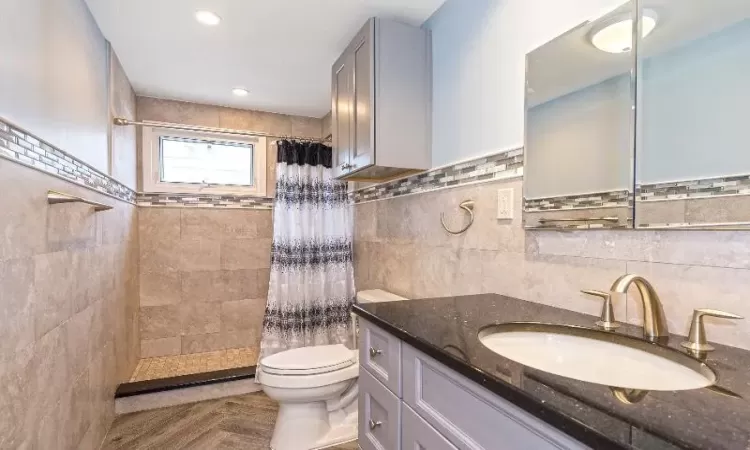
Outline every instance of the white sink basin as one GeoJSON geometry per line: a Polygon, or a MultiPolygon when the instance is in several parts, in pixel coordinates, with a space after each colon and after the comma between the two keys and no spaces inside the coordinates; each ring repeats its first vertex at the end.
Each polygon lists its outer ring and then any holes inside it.
{"type": "Polygon", "coordinates": [[[479,333],[479,340],[493,352],[529,367],[578,380],[619,388],[658,391],[671,391],[697,389],[713,385],[716,381],[716,374],[704,363],[678,351],[625,335],[579,327],[532,323],[510,323],[484,327],[479,333]]]}

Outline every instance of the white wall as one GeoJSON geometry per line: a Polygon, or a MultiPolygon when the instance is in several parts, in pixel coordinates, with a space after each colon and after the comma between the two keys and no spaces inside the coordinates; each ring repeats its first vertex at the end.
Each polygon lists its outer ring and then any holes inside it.
{"type": "Polygon", "coordinates": [[[535,175],[525,179],[524,194],[525,198],[544,198],[565,195],[575,195],[628,189],[632,184],[631,158],[632,122],[630,75],[626,74],[607,80],[536,106],[528,111],[527,125],[528,129],[525,156],[525,170],[535,175]]]}
{"type": "Polygon", "coordinates": [[[585,20],[596,16],[626,2],[619,0],[579,0],[573,1],[543,0],[448,0],[424,25],[433,32],[433,141],[432,164],[437,166],[499,150],[523,146],[525,57],[527,53],[585,20]]]}
{"type": "Polygon", "coordinates": [[[0,116],[35,134],[103,171],[108,172],[109,159],[108,140],[108,53],[107,44],[87,8],[83,0],[3,0],[0,9],[0,116]]]}
{"type": "Polygon", "coordinates": [[[641,105],[639,111],[642,135],[637,157],[639,183],[652,183],[713,177],[750,173],[750,132],[748,128],[748,111],[750,104],[750,19],[715,34],[700,39],[667,53],[654,56],[643,63],[641,105]]]}

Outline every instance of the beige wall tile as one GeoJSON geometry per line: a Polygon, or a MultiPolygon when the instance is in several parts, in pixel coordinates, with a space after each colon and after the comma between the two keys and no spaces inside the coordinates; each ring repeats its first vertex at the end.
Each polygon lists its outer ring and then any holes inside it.
{"type": "Polygon", "coordinates": [[[268,295],[270,280],[270,269],[259,269],[257,271],[258,295],[254,296],[257,298],[261,298],[266,299],[268,295]]]}
{"type": "Polygon", "coordinates": [[[262,327],[263,320],[266,304],[266,299],[249,299],[229,302],[221,303],[221,329],[225,332],[236,332],[240,331],[251,332],[255,335],[260,336],[259,332],[262,327]]]}
{"type": "Polygon", "coordinates": [[[137,97],[137,116],[139,120],[148,120],[182,124],[203,126],[210,127],[223,127],[220,118],[220,112],[223,108],[207,105],[193,103],[159,99],[148,97],[137,97]]]}
{"type": "Polygon", "coordinates": [[[180,306],[180,321],[181,335],[200,335],[212,333],[218,333],[221,329],[222,310],[213,303],[185,303],[180,306]]]}
{"type": "Polygon", "coordinates": [[[3,214],[0,214],[0,260],[36,255],[46,251],[46,224],[48,208],[46,201],[46,190],[45,181],[51,178],[31,169],[0,158],[0,190],[3,194],[3,214]]]}
{"type": "Polygon", "coordinates": [[[223,210],[219,211],[207,209],[182,209],[182,219],[181,226],[183,239],[210,237],[217,240],[232,239],[250,239],[258,237],[258,225],[255,218],[270,213],[265,211],[239,210],[223,210]]]}
{"type": "MultiPolygon", "coordinates": [[[[750,271],[746,269],[723,268],[636,262],[627,262],[627,272],[644,276],[653,284],[662,302],[670,332],[687,336],[693,311],[699,308],[712,308],[735,313],[747,317],[750,310],[746,296],[750,289],[750,271]]],[[[750,325],[747,320],[724,320],[706,317],[705,323],[708,340],[720,342],[750,350],[750,325]]],[[[642,325],[642,307],[637,290],[633,290],[628,294],[627,309],[627,321],[642,325]]]]}
{"type": "Polygon", "coordinates": [[[291,116],[291,134],[294,136],[298,136],[314,138],[318,138],[322,137],[322,120],[314,118],[308,117],[291,116]]]}
{"type": "Polygon", "coordinates": [[[144,272],[140,273],[140,306],[157,306],[181,303],[181,276],[180,272],[144,272]]]}
{"type": "Polygon", "coordinates": [[[221,268],[229,270],[240,269],[253,269],[270,268],[270,260],[272,239],[268,238],[262,239],[235,239],[225,240],[221,242],[221,268]]]}
{"type": "Polygon", "coordinates": [[[5,448],[24,448],[23,442],[28,439],[38,417],[35,417],[36,410],[32,406],[32,400],[37,400],[34,396],[35,382],[35,372],[34,345],[32,344],[14,354],[12,358],[6,360],[0,367],[0,423],[0,434],[3,438],[0,442],[5,448]]]}
{"type": "MultiPolygon", "coordinates": [[[[111,127],[112,163],[112,176],[133,189],[136,189],[137,177],[137,152],[138,144],[136,140],[136,127],[118,127],[111,127]]],[[[117,56],[112,51],[112,58],[111,111],[113,116],[136,120],[136,96],[117,56]]]]}
{"type": "Polygon", "coordinates": [[[186,303],[221,302],[254,298],[258,298],[259,286],[256,270],[223,270],[221,271],[195,272],[183,272],[182,277],[182,301],[186,303]]]}
{"type": "MultiPolygon", "coordinates": [[[[415,298],[425,298],[443,296],[447,292],[452,291],[458,270],[459,259],[457,250],[446,247],[419,246],[416,250],[416,256],[414,262],[413,275],[414,279],[413,294],[415,298]]],[[[379,261],[371,261],[371,264],[379,264],[379,261]]]]}
{"type": "Polygon", "coordinates": [[[331,135],[332,131],[332,112],[330,112],[324,116],[321,120],[322,133],[321,136],[324,137],[331,135]]]}
{"type": "Polygon", "coordinates": [[[181,265],[180,240],[181,232],[180,221],[181,213],[180,209],[158,208],[144,208],[139,211],[138,218],[139,227],[138,232],[139,239],[140,271],[176,271],[180,269],[181,265]]]}
{"type": "Polygon", "coordinates": [[[686,200],[685,213],[685,222],[694,223],[715,223],[738,222],[746,222],[750,208],[750,195],[742,195],[738,196],[720,196],[705,198],[686,200]]]}
{"type": "Polygon", "coordinates": [[[90,425],[92,412],[91,411],[90,395],[89,386],[90,386],[88,370],[85,370],[74,382],[71,392],[71,396],[68,410],[63,412],[66,417],[71,436],[71,444],[73,448],[80,448],[76,445],[82,440],[90,425]]]}
{"type": "Polygon", "coordinates": [[[278,136],[290,135],[292,132],[292,116],[258,111],[229,108],[220,108],[220,119],[221,127],[233,129],[255,131],[272,134],[278,136]]]}
{"type": "Polygon", "coordinates": [[[94,322],[96,309],[92,306],[74,315],[66,324],[66,347],[68,362],[72,369],[72,376],[77,378],[81,372],[87,372],[88,365],[91,359],[91,347],[89,341],[94,335],[94,322]]]}
{"type": "Polygon", "coordinates": [[[181,354],[181,337],[175,337],[155,339],[141,340],[140,345],[140,350],[141,358],[150,358],[154,357],[178,355],[181,354]]]}
{"type": "MultiPolygon", "coordinates": [[[[224,347],[228,349],[249,348],[256,350],[259,350],[260,346],[262,327],[257,329],[229,332],[222,332],[221,335],[224,342],[224,347]]],[[[251,364],[255,364],[254,360],[251,364]]]]}
{"type": "Polygon", "coordinates": [[[200,353],[225,349],[225,338],[219,333],[213,333],[211,334],[196,335],[186,336],[182,336],[182,354],[200,353]]]}
{"type": "Polygon", "coordinates": [[[180,308],[176,305],[168,305],[164,306],[140,307],[140,327],[141,339],[154,339],[159,338],[172,337],[180,335],[180,308]]]}
{"type": "Polygon", "coordinates": [[[35,271],[34,276],[34,302],[33,307],[35,338],[39,338],[71,317],[73,310],[73,295],[75,282],[74,257],[72,252],[59,252],[39,255],[34,258],[35,271]]]}
{"type": "Polygon", "coordinates": [[[97,246],[98,230],[98,221],[99,213],[95,212],[89,205],[77,204],[63,204],[49,210],[47,216],[47,236],[48,250],[52,252],[65,250],[97,246]]]}
{"type": "Polygon", "coordinates": [[[45,409],[50,409],[59,402],[65,392],[73,381],[72,367],[69,363],[67,348],[67,335],[68,327],[62,326],[52,330],[37,341],[34,351],[34,377],[30,381],[34,387],[32,402],[33,408],[37,408],[37,415],[45,409]]]}
{"type": "Polygon", "coordinates": [[[656,201],[636,202],[636,220],[639,225],[650,224],[667,224],[682,223],[686,222],[686,200],[674,200],[672,201],[656,201]]]}
{"type": "Polygon", "coordinates": [[[355,285],[357,290],[367,290],[375,288],[374,284],[370,276],[370,269],[372,265],[371,259],[372,255],[369,249],[370,243],[366,241],[357,241],[355,238],[354,243],[354,259],[353,263],[354,269],[355,285]]]}
{"type": "Polygon", "coordinates": [[[203,237],[201,238],[185,238],[180,241],[180,269],[183,271],[196,271],[217,270],[222,267],[222,259],[220,253],[222,246],[222,242],[218,240],[203,237]]]}
{"type": "Polygon", "coordinates": [[[33,312],[34,296],[34,262],[32,258],[25,258],[0,262],[0,280],[2,280],[2,287],[0,291],[0,377],[2,373],[2,368],[15,358],[16,353],[29,346],[35,340],[33,312]]]}

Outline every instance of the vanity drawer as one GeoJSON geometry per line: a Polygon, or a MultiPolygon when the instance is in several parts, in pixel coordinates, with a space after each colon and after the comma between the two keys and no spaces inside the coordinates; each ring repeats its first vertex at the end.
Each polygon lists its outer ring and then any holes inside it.
{"type": "Polygon", "coordinates": [[[580,450],[590,448],[496,395],[409,346],[403,344],[403,401],[460,450],[476,450],[480,449],[495,450],[550,450],[555,449],[580,450]]]}
{"type": "Polygon", "coordinates": [[[401,394],[401,341],[372,324],[360,318],[359,323],[360,328],[359,359],[361,366],[365,368],[379,381],[400,398],[401,394]]]}
{"type": "Polygon", "coordinates": [[[367,371],[361,371],[359,378],[359,418],[359,435],[358,442],[361,450],[399,450],[401,425],[401,401],[367,371]]]}
{"type": "Polygon", "coordinates": [[[456,447],[420,417],[407,405],[403,403],[402,408],[402,429],[401,450],[456,450],[456,447]]]}

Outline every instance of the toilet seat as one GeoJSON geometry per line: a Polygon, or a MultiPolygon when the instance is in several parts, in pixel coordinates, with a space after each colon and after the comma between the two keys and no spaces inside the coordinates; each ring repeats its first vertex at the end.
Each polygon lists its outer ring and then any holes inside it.
{"type": "Polygon", "coordinates": [[[355,378],[358,376],[358,356],[356,351],[351,350],[340,344],[332,345],[307,347],[289,350],[272,355],[261,360],[260,367],[262,384],[273,387],[284,388],[308,388],[324,386],[355,378]]]}
{"type": "Polygon", "coordinates": [[[357,362],[357,356],[355,352],[340,344],[335,345],[313,346],[288,350],[267,357],[260,361],[264,373],[279,375],[311,375],[327,373],[349,367],[357,362]]]}

